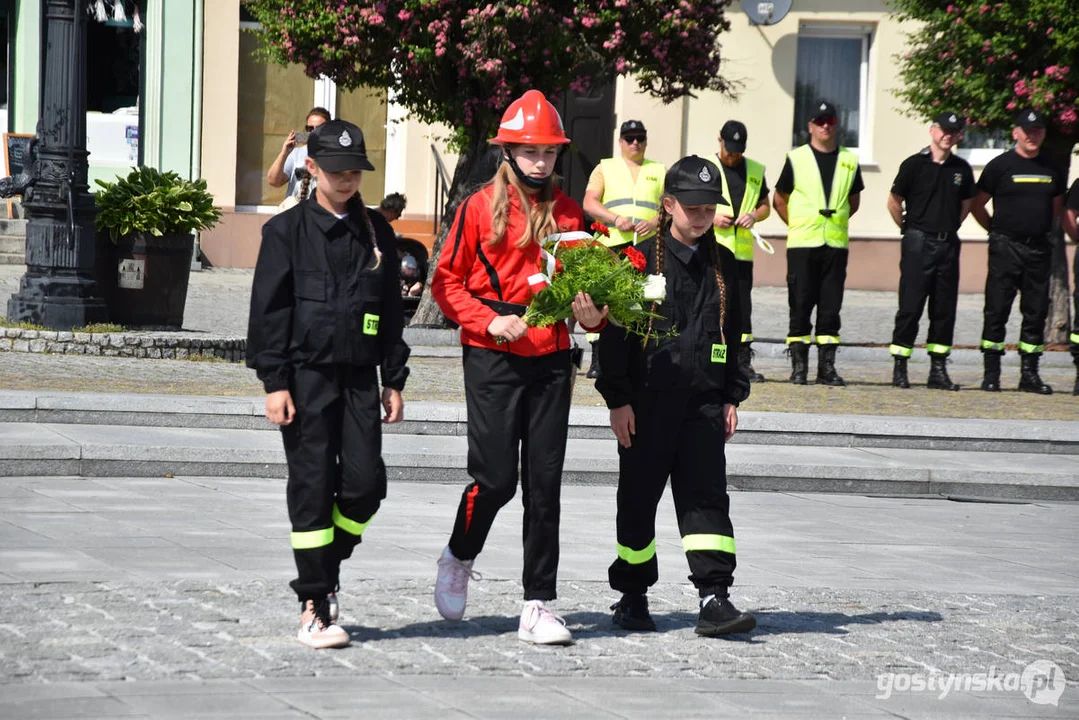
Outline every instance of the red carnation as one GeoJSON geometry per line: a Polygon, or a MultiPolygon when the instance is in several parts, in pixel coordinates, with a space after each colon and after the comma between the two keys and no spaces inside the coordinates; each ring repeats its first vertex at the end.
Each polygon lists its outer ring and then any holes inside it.
{"type": "Polygon", "coordinates": [[[593,232],[601,234],[605,237],[610,237],[610,233],[609,228],[605,225],[599,222],[595,222],[589,227],[593,232]]]}
{"type": "Polygon", "coordinates": [[[634,248],[632,247],[627,247],[621,252],[630,262],[637,272],[644,272],[647,262],[645,256],[634,248]]]}

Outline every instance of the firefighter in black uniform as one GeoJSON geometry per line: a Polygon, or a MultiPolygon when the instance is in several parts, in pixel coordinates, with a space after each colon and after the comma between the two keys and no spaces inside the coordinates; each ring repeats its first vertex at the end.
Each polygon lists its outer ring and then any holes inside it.
{"type": "Polygon", "coordinates": [[[724,204],[719,167],[707,160],[691,155],[677,162],[666,175],[659,233],[636,247],[647,258],[646,272],[666,276],[666,299],[653,305],[652,337],[645,342],[610,324],[604,329],[599,347],[603,370],[596,384],[610,410],[612,428],[619,443],[620,471],[617,495],[617,558],[609,568],[609,584],[624,595],[613,607],[615,624],[630,630],[655,630],[644,593],[658,580],[654,515],[669,476],[682,542],[701,601],[696,633],[709,637],[751,631],[756,623],[752,615],[738,611],[728,598],[736,561],[726,482],[724,445],[737,428],[737,405],[749,396],[750,386],[737,361],[742,334],[737,264],[733,253],[716,242],[712,224],[717,204],[724,204]]]}
{"type": "MultiPolygon", "coordinates": [[[[1069,345],[1072,357],[1077,369],[1077,374],[1073,395],[1079,395],[1079,252],[1075,252],[1073,263],[1073,324],[1069,337],[1069,345]]],[[[1079,180],[1076,180],[1071,187],[1068,194],[1062,221],[1066,233],[1074,242],[1079,243],[1079,180]]]]}
{"type": "Polygon", "coordinates": [[[1000,359],[1003,354],[1006,324],[1017,291],[1021,296],[1022,325],[1018,346],[1021,359],[1019,390],[1048,395],[1053,389],[1042,381],[1039,374],[1039,360],[1044,347],[1044,327],[1048,311],[1051,256],[1050,232],[1054,219],[1061,211],[1066,183],[1062,173],[1040,149],[1046,134],[1045,116],[1039,111],[1025,108],[1018,114],[1013,132],[1016,148],[991,160],[982,172],[971,211],[978,223],[989,232],[989,252],[981,349],[984,356],[984,375],[981,389],[988,391],[1000,391],[1000,359]],[[986,203],[993,197],[993,216],[988,215],[986,203]]]}
{"type": "Polygon", "coordinates": [[[367,158],[361,129],[350,123],[336,119],[313,130],[309,139],[307,169],[318,181],[315,195],[267,221],[253,280],[246,363],[255,369],[267,392],[267,418],[281,426],[288,468],[287,500],[292,530],[290,538],[299,577],[291,583],[301,602],[300,642],[314,648],[347,646],[350,636],[336,624],[340,562],[351,554],[386,494],[386,471],[381,456],[380,397],[376,367],[381,371],[384,422],[398,422],[404,414],[401,393],[407,377],[409,349],[402,339],[403,320],[394,232],[382,215],[368,210],[357,192],[364,170],[374,170],[367,158]]]}
{"type": "Polygon", "coordinates": [[[945,112],[938,115],[929,129],[931,144],[905,160],[901,165],[892,186],[887,205],[890,215],[903,232],[900,268],[899,303],[890,351],[894,359],[893,386],[910,388],[907,366],[918,331],[919,322],[928,297],[930,322],[926,346],[932,364],[926,386],[933,389],[959,390],[947,374],[946,364],[953,340],[958,295],[960,246],[957,231],[969,212],[975,192],[973,171],[967,162],[953,153],[952,149],[960,140],[965,120],[955,112],[945,112]]]}

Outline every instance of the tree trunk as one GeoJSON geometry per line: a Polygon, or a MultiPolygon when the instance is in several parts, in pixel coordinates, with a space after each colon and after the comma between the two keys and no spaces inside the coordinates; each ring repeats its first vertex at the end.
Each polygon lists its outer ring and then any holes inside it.
{"type": "Polygon", "coordinates": [[[464,199],[481,185],[488,181],[497,167],[495,158],[501,155],[501,149],[486,143],[487,133],[471,136],[468,146],[458,158],[442,219],[438,237],[433,247],[428,265],[425,290],[409,327],[444,328],[450,327],[429,289],[436,270],[439,257],[456,215],[457,208],[464,199]]]}
{"type": "MultiPolygon", "coordinates": [[[[1071,309],[1065,237],[1059,219],[1054,220],[1051,236],[1052,248],[1051,271],[1049,285],[1049,307],[1044,330],[1044,341],[1046,346],[1067,344],[1071,322],[1071,309]]],[[[1060,168],[1066,180],[1069,174],[1071,154],[1075,144],[1075,138],[1051,133],[1045,144],[1044,149],[1050,157],[1060,168]]]]}

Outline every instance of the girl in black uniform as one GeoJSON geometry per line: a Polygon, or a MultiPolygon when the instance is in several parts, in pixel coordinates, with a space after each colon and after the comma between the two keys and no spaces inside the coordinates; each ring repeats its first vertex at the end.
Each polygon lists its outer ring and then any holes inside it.
{"type": "Polygon", "coordinates": [[[693,581],[702,599],[696,632],[707,637],[749,631],[755,627],[754,616],[738,611],[727,598],[735,567],[735,547],[726,486],[724,445],[737,428],[737,405],[749,395],[750,385],[737,363],[741,334],[735,256],[715,240],[712,224],[717,204],[724,203],[719,169],[707,160],[691,155],[677,162],[666,174],[659,235],[636,246],[647,257],[646,271],[666,276],[666,300],[653,304],[653,336],[646,341],[608,324],[599,345],[603,371],[596,385],[610,409],[611,425],[619,443],[620,473],[617,497],[617,558],[609,568],[609,584],[624,595],[613,607],[615,624],[630,630],[655,630],[644,593],[659,579],[655,549],[655,511],[669,476],[680,530],[693,581]]]}
{"type": "Polygon", "coordinates": [[[362,131],[351,123],[334,119],[311,132],[306,167],[317,183],[315,195],[266,222],[253,282],[247,348],[247,364],[255,369],[267,392],[266,416],[281,428],[288,467],[287,503],[292,527],[291,540],[298,576],[291,584],[301,604],[300,643],[316,648],[347,646],[350,635],[336,624],[338,612],[336,593],[341,561],[350,556],[386,494],[386,471],[381,456],[380,400],[386,414],[382,422],[399,422],[403,416],[402,390],[407,377],[409,349],[402,339],[403,317],[394,231],[380,213],[368,212],[357,191],[364,171],[374,169],[367,159],[362,131]],[[382,390],[380,398],[377,370],[381,373],[382,390]]]}

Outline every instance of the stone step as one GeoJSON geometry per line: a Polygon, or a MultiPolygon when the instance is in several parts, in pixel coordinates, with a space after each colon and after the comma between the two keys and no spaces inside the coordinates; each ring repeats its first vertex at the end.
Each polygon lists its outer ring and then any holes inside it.
{"type": "Polygon", "coordinates": [[[0,253],[6,253],[22,255],[25,251],[25,237],[13,235],[0,235],[0,253]]]}
{"type": "Polygon", "coordinates": [[[25,254],[0,253],[0,265],[25,265],[25,254]]]}
{"type": "Polygon", "coordinates": [[[28,220],[24,219],[12,219],[4,218],[0,220],[0,236],[14,236],[25,237],[28,220]]]}
{"type": "MultiPolygon", "coordinates": [[[[727,472],[731,486],[740,490],[904,495],[1027,500],[1079,500],[1079,456],[1033,453],[1004,453],[836,447],[797,447],[770,445],[733,445],[727,449],[727,472]]],[[[280,434],[255,430],[170,428],[32,423],[0,423],[0,476],[158,477],[165,476],[199,476],[283,478],[287,473],[280,434]]],[[[452,482],[468,483],[466,437],[389,434],[384,439],[383,455],[391,481],[452,482]]],[[[563,474],[564,484],[616,484],[619,457],[613,440],[570,439],[563,474]]]]}
{"type": "MultiPolygon", "coordinates": [[[[1064,421],[1013,421],[964,419],[808,414],[745,411],[739,414],[739,427],[731,445],[884,449],[1009,453],[1030,453],[1079,456],[1079,423],[1064,421]]],[[[58,393],[0,390],[0,422],[188,428],[198,430],[222,429],[264,431],[276,430],[264,417],[264,397],[237,398],[96,393],[58,393]]],[[[406,408],[406,421],[383,428],[388,435],[465,437],[467,416],[464,406],[456,403],[410,402],[406,408]]],[[[574,406],[570,412],[569,438],[609,442],[614,447],[606,408],[574,406]]]]}

